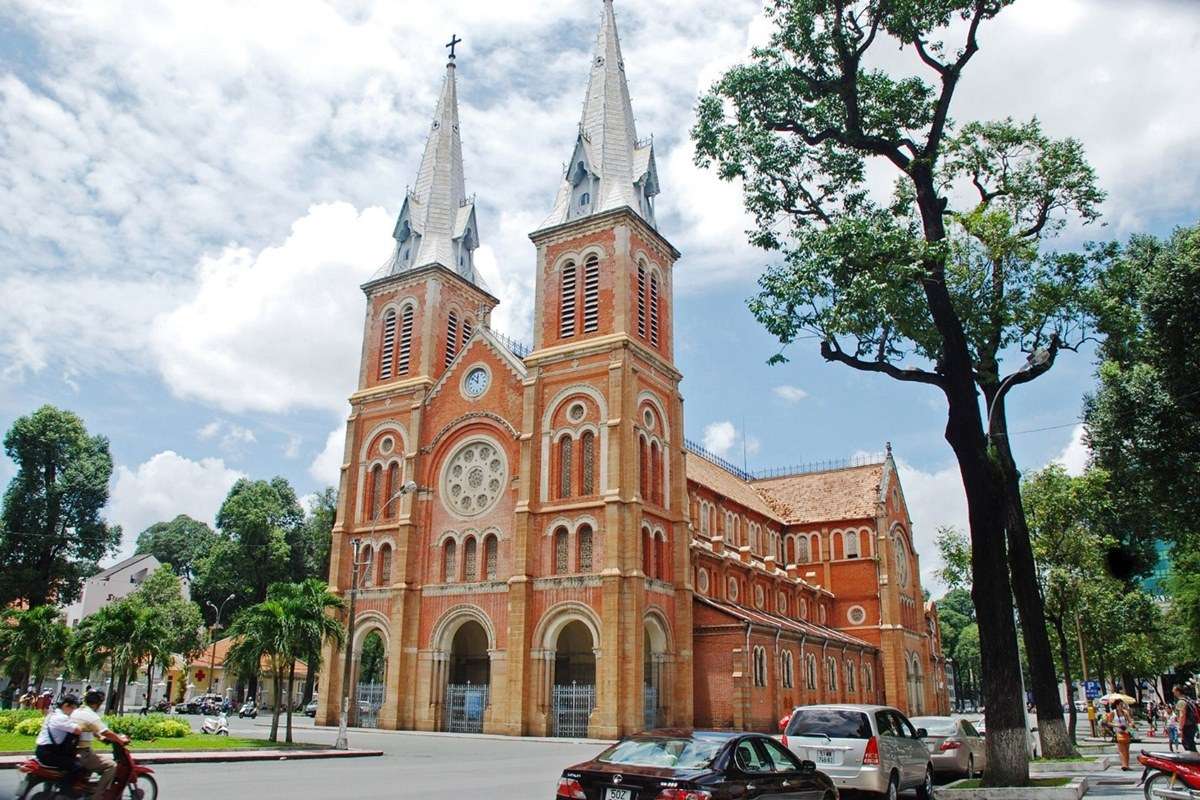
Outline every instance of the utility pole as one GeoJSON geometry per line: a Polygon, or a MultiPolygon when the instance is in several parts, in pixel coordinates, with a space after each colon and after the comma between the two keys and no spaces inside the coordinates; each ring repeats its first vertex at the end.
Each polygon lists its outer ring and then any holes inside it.
{"type": "MultiPolygon", "coordinates": [[[[216,613],[214,624],[210,630],[210,636],[213,640],[211,649],[209,679],[208,694],[212,694],[215,669],[215,657],[217,640],[216,635],[222,626],[220,621],[225,605],[236,596],[232,592],[218,607],[209,600],[207,604],[216,613]]],[[[149,705],[149,699],[147,699],[147,705],[149,705]]]]}
{"type": "Polygon", "coordinates": [[[1084,645],[1078,609],[1076,608],[1074,616],[1080,657],[1082,680],[1086,708],[1092,736],[1097,736],[1096,712],[1093,700],[1087,695],[1087,686],[1089,679],[1089,672],[1086,651],[1084,645]]]}

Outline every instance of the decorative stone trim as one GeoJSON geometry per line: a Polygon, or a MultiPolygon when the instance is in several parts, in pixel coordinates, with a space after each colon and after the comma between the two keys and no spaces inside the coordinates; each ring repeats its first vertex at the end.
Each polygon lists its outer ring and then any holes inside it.
{"type": "Polygon", "coordinates": [[[420,449],[420,454],[429,454],[434,450],[441,439],[453,429],[472,419],[487,419],[497,423],[505,428],[512,436],[514,440],[519,439],[519,433],[516,428],[503,418],[493,413],[480,411],[467,413],[449,422],[436,434],[429,445],[420,449]]]}
{"type": "Polygon", "coordinates": [[[534,579],[532,587],[536,590],[557,589],[566,588],[571,589],[594,588],[602,586],[602,581],[599,577],[589,576],[562,576],[560,577],[547,577],[534,579]]]}
{"type": "Polygon", "coordinates": [[[451,596],[481,594],[492,594],[505,593],[509,590],[507,581],[490,581],[486,582],[427,585],[421,588],[422,596],[451,596]]]}

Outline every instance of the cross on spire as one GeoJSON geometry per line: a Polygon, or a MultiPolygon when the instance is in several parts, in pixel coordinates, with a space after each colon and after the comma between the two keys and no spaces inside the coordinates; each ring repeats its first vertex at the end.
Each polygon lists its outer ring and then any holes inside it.
{"type": "Polygon", "coordinates": [[[444,46],[450,49],[449,59],[452,61],[456,59],[455,49],[457,44],[461,43],[463,40],[456,35],[458,34],[452,34],[451,41],[444,46]]]}

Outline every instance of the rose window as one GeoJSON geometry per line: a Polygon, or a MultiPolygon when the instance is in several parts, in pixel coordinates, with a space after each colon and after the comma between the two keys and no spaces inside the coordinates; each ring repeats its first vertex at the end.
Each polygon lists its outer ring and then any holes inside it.
{"type": "Polygon", "coordinates": [[[448,509],[461,516],[474,516],[489,510],[500,496],[506,477],[506,469],[504,457],[495,446],[487,442],[475,441],[461,446],[450,459],[444,474],[444,488],[443,499],[448,509]]]}

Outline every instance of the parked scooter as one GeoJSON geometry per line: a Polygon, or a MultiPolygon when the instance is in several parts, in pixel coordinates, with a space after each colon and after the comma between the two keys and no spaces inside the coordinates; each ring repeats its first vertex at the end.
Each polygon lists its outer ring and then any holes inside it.
{"type": "Polygon", "coordinates": [[[227,717],[225,713],[221,712],[217,717],[206,717],[202,723],[201,730],[202,734],[222,735],[229,736],[229,730],[227,717]]]}
{"type": "MultiPolygon", "coordinates": [[[[58,786],[64,775],[62,771],[43,765],[35,758],[30,758],[17,768],[23,774],[14,796],[18,800],[73,800],[84,797],[90,797],[96,782],[83,776],[67,789],[58,786]]],[[[136,764],[128,748],[114,742],[112,746],[116,769],[113,781],[103,800],[115,800],[126,796],[135,800],[158,800],[158,788],[151,768],[136,764]]]]}
{"type": "Polygon", "coordinates": [[[256,703],[251,700],[247,700],[241,707],[238,712],[239,718],[246,718],[244,717],[256,718],[258,714],[258,709],[256,703]]]}
{"type": "Polygon", "coordinates": [[[1200,800],[1200,755],[1189,752],[1174,753],[1142,751],[1137,760],[1145,768],[1140,782],[1143,787],[1145,800],[1200,800]]]}

